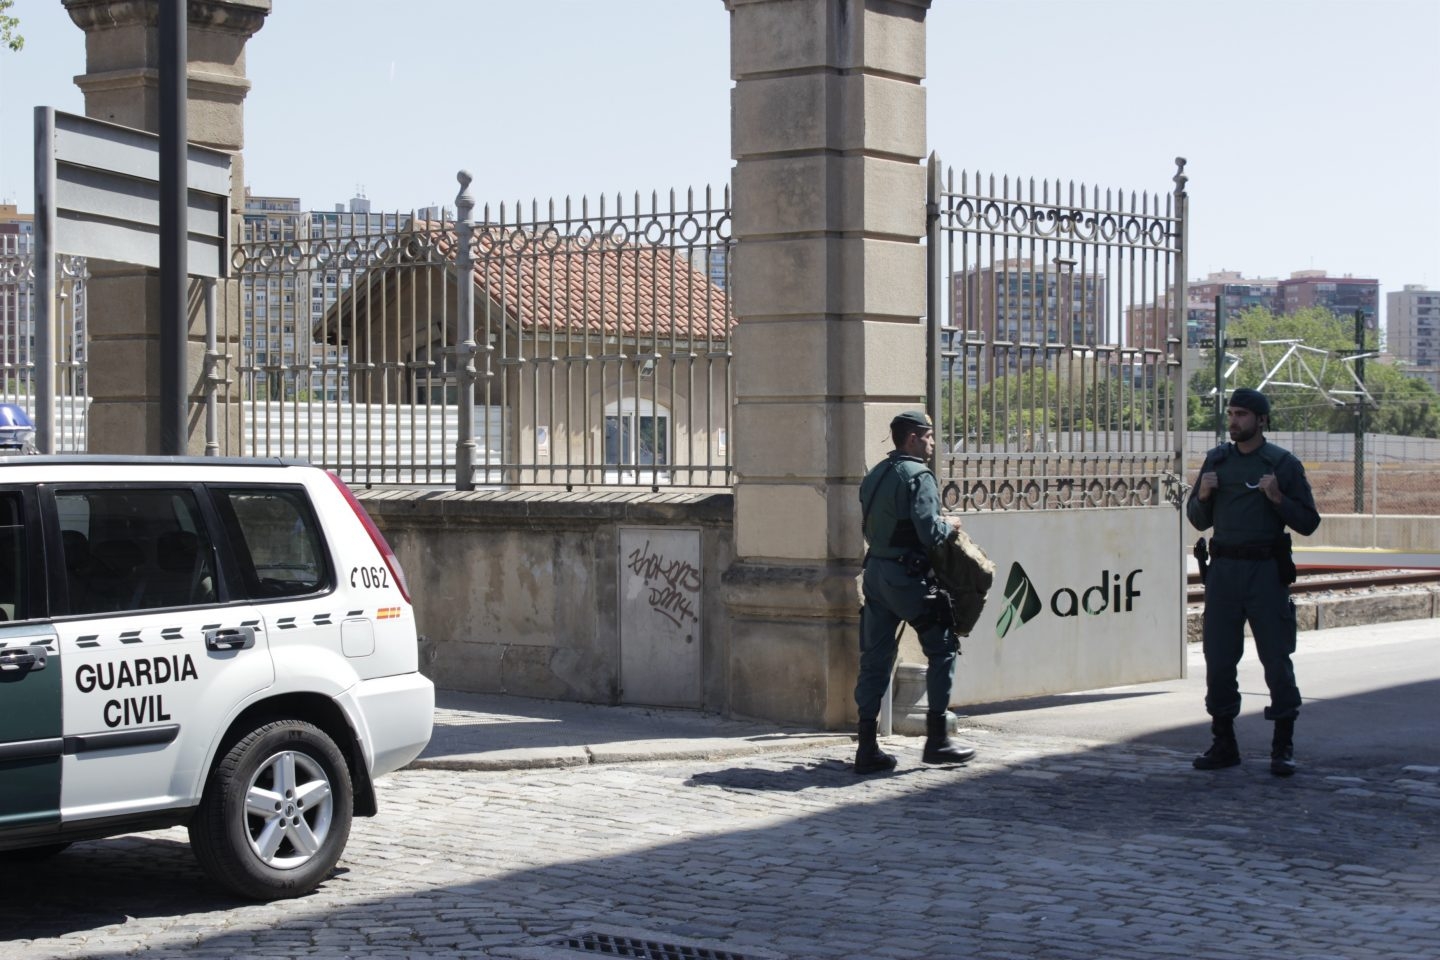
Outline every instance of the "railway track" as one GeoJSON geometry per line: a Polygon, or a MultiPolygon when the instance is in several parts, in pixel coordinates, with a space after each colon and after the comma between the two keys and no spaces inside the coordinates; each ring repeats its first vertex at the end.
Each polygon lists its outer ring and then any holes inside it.
{"type": "MultiPolygon", "coordinates": [[[[1440,586],[1440,570],[1383,570],[1327,567],[1300,569],[1297,581],[1290,586],[1291,596],[1336,591],[1357,591],[1425,584],[1440,586]]],[[[1188,575],[1187,597],[1188,603],[1203,603],[1204,589],[1197,573],[1193,572],[1188,575]]]]}

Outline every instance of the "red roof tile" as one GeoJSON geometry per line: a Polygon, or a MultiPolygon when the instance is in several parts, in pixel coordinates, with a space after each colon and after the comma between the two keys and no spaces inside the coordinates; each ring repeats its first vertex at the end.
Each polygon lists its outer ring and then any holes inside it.
{"type": "MultiPolygon", "coordinates": [[[[725,293],[674,249],[643,244],[617,243],[609,237],[588,238],[484,226],[476,229],[474,277],[478,297],[490,296],[525,333],[578,332],[607,336],[726,340],[734,323],[725,293]]],[[[454,258],[455,233],[448,231],[437,239],[447,262],[454,258]]],[[[483,300],[477,303],[477,311],[483,311],[483,300]]]]}

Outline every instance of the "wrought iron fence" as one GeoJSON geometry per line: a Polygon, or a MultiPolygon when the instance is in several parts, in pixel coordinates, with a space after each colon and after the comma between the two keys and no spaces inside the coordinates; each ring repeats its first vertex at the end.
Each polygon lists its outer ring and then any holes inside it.
{"type": "Polygon", "coordinates": [[[937,464],[945,505],[961,511],[1146,506],[1175,495],[1182,462],[1184,387],[1181,375],[1184,290],[1184,161],[1180,160],[1173,194],[1148,194],[964,172],[946,170],[932,157],[929,200],[931,366],[930,395],[937,427],[937,464]]]}
{"type": "MultiPolygon", "coordinates": [[[[57,347],[53,435],[57,452],[84,451],[88,411],[86,301],[88,270],[84,257],[57,256],[57,347]]],[[[14,403],[24,408],[33,420],[37,415],[34,330],[34,253],[30,234],[0,234],[0,402],[14,403]]]]}
{"type": "Polygon", "coordinates": [[[729,195],[702,194],[641,197],[487,206],[472,223],[463,205],[459,221],[448,213],[356,216],[269,215],[252,218],[233,256],[238,294],[227,299],[242,316],[237,380],[223,399],[242,404],[245,453],[307,457],[361,483],[593,486],[727,485],[730,481],[729,436],[732,416],[729,195]],[[456,457],[468,435],[475,443],[468,464],[456,457]]]}

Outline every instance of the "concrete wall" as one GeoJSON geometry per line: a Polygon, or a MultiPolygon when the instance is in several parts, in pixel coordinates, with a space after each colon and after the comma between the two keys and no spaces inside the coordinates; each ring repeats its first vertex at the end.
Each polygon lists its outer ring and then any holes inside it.
{"type": "Polygon", "coordinates": [[[1296,546],[1377,547],[1393,550],[1433,552],[1440,551],[1440,520],[1433,516],[1417,516],[1397,515],[1375,516],[1360,514],[1328,514],[1323,516],[1319,529],[1310,537],[1295,537],[1296,546]]]}
{"type": "Polygon", "coordinates": [[[733,712],[728,674],[729,622],[719,586],[721,576],[733,563],[732,496],[728,493],[544,492],[355,491],[396,552],[410,585],[422,642],[422,670],[442,688],[612,704],[629,702],[621,683],[622,644],[645,640],[621,624],[619,597],[627,567],[620,550],[620,531],[633,526],[699,530],[701,580],[698,604],[702,710],[733,712]]]}
{"type": "MultiPolygon", "coordinates": [[[[621,530],[637,528],[698,531],[701,545],[700,624],[701,710],[746,716],[756,687],[767,689],[781,685],[732,657],[732,619],[720,587],[736,563],[731,493],[421,491],[357,489],[356,493],[393,546],[407,574],[422,636],[422,670],[443,688],[608,704],[650,702],[627,697],[622,684],[622,661],[627,634],[621,622],[620,600],[626,563],[621,550],[621,530]]],[[[1309,630],[1367,622],[1440,616],[1440,589],[1418,588],[1412,591],[1373,597],[1302,597],[1297,603],[1301,629],[1309,630]]],[[[1382,541],[1413,549],[1440,549],[1440,527],[1432,518],[1380,517],[1382,541]]],[[[975,684],[994,681],[977,661],[994,635],[970,639],[957,682],[957,703],[995,699],[975,684]]],[[[1328,514],[1322,524],[1326,544],[1367,546],[1373,518],[1328,514]]],[[[819,715],[819,705],[805,700],[814,694],[802,685],[791,688],[796,705],[770,705],[778,714],[819,715]]],[[[783,677],[797,670],[780,635],[764,665],[783,677]]],[[[907,631],[900,659],[921,662],[923,657],[907,631]]],[[[1199,641],[1198,606],[1186,623],[1190,641],[1199,641]]],[[[996,591],[984,622],[988,630],[1000,602],[996,591]]],[[[782,596],[789,587],[781,577],[773,588],[782,596]]]]}

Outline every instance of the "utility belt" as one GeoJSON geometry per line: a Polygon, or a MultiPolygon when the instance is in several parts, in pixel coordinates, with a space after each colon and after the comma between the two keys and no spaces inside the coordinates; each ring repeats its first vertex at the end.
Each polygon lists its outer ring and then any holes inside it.
{"type": "Polygon", "coordinates": [[[1212,539],[1209,543],[1209,553],[1211,557],[1244,560],[1265,560],[1275,558],[1280,552],[1277,544],[1265,543],[1232,545],[1219,542],[1212,539]]]}
{"type": "MultiPolygon", "coordinates": [[[[1298,574],[1292,556],[1292,542],[1289,533],[1285,531],[1272,543],[1240,544],[1227,544],[1210,539],[1208,546],[1208,558],[1254,561],[1276,559],[1278,573],[1282,584],[1294,584],[1298,574]]],[[[1200,563],[1202,582],[1207,574],[1205,542],[1203,538],[1196,544],[1195,553],[1200,563]]]]}
{"type": "Polygon", "coordinates": [[[919,579],[928,576],[932,568],[929,558],[924,552],[913,550],[899,557],[881,557],[869,551],[865,554],[864,562],[874,559],[897,564],[901,566],[909,576],[919,579]]]}

